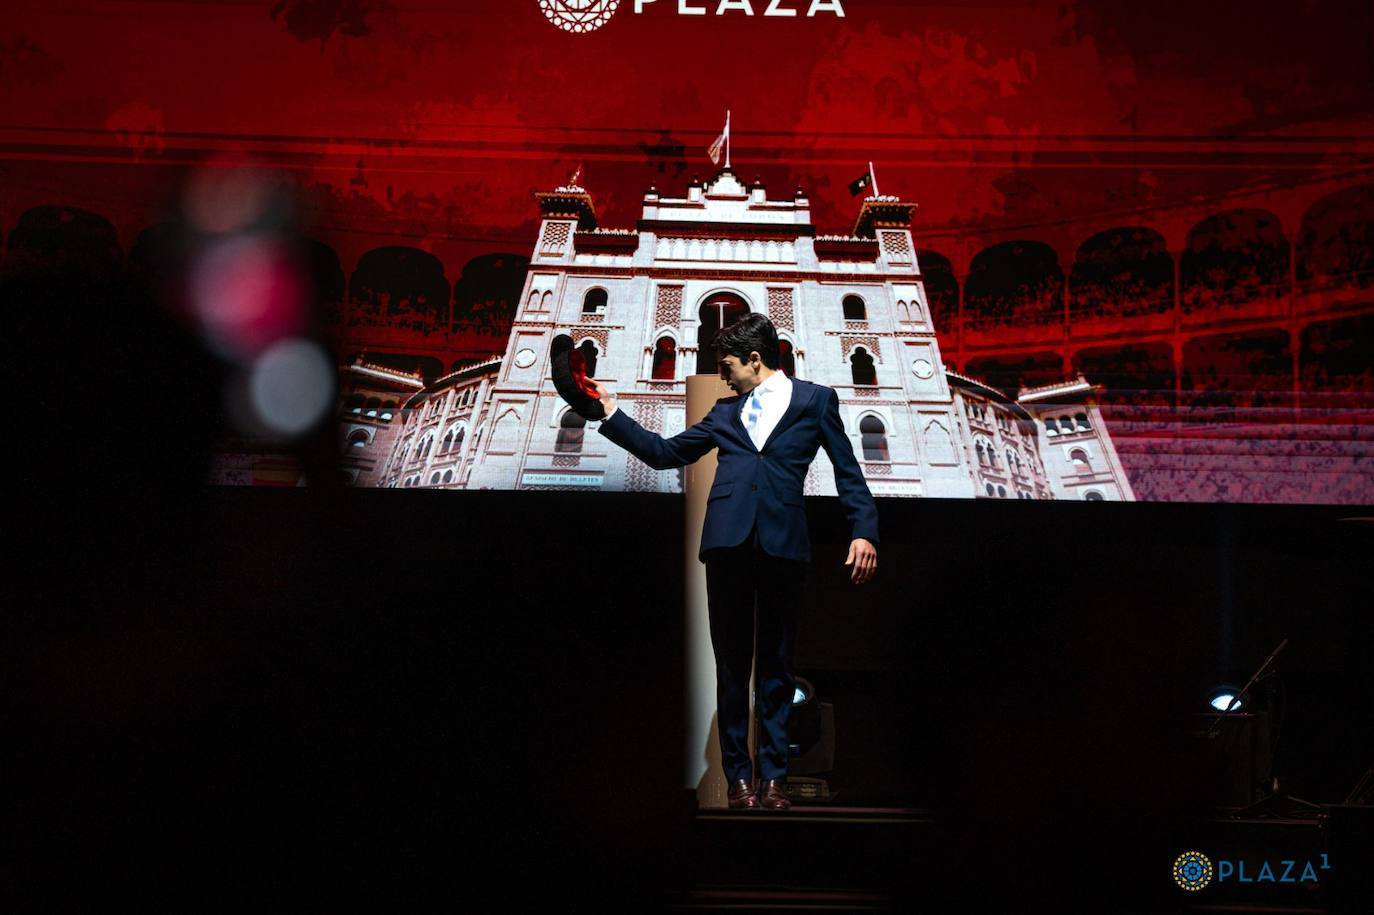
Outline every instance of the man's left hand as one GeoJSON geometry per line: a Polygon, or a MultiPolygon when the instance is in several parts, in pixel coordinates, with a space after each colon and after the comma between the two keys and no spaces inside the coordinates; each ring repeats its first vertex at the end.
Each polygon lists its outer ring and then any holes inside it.
{"type": "Polygon", "coordinates": [[[871,580],[876,571],[877,561],[877,554],[876,547],[866,539],[856,538],[851,543],[848,557],[845,562],[847,566],[852,565],[851,579],[854,584],[861,585],[871,580]]]}

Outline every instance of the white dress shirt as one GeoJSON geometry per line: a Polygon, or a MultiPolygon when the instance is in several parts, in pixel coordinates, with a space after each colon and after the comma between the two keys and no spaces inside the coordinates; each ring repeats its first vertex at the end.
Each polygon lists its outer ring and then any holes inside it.
{"type": "Polygon", "coordinates": [[[751,398],[755,393],[760,398],[761,414],[751,437],[756,448],[761,450],[768,437],[780,421],[791,401],[793,383],[782,370],[776,370],[749,395],[741,398],[739,408],[741,421],[748,431],[747,415],[751,398]]]}

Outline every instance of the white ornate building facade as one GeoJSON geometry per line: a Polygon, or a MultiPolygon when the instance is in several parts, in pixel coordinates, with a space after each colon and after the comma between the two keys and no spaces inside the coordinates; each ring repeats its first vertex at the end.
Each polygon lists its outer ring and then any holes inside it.
{"type": "MultiPolygon", "coordinates": [[[[944,368],[909,229],[915,205],[890,196],[864,199],[851,235],[817,236],[804,192],[773,201],[759,182],[745,187],[728,166],[703,183],[693,181],[683,198],[663,197],[651,186],[635,229],[598,228],[591,195],[576,185],[537,195],[543,219],[506,349],[501,357],[466,366],[408,396],[386,435],[357,434],[344,410],[344,437],[374,456],[357,460],[360,486],[680,492],[680,471],[655,471],[587,429],[556,393],[550,378],[551,349],[561,336],[584,353],[594,376],[617,392],[621,408],[649,429],[668,437],[684,430],[686,376],[716,371],[710,341],[718,329],[750,310],[765,313],[779,330],[785,372],[837,389],[844,423],[874,495],[1128,501],[1134,497],[1098,411],[1093,386],[1082,378],[1021,392],[1016,399],[944,368]]],[[[832,467],[821,451],[806,480],[807,494],[835,495],[832,467]]]]}

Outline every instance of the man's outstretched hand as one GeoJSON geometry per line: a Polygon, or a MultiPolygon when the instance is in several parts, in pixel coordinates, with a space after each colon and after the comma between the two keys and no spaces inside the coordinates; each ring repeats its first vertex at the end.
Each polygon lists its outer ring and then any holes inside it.
{"type": "Polygon", "coordinates": [[[615,408],[616,410],[616,399],[614,394],[610,390],[600,383],[588,376],[585,381],[594,388],[608,418],[615,408]]]}
{"type": "Polygon", "coordinates": [[[876,547],[866,539],[856,538],[851,543],[848,557],[844,564],[848,566],[852,564],[851,579],[854,584],[861,585],[871,580],[876,571],[877,561],[877,554],[876,547]]]}

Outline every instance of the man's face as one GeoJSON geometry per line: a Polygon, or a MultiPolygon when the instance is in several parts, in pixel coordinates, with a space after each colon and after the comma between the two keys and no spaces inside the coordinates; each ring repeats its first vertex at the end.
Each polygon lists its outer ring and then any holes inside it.
{"type": "Polygon", "coordinates": [[[748,395],[761,381],[759,370],[762,365],[760,357],[755,353],[751,353],[748,359],[743,362],[734,355],[721,356],[717,361],[721,377],[737,394],[748,395]]]}

